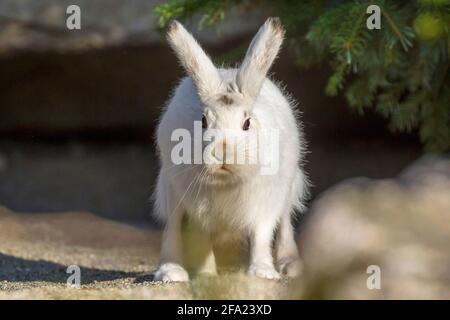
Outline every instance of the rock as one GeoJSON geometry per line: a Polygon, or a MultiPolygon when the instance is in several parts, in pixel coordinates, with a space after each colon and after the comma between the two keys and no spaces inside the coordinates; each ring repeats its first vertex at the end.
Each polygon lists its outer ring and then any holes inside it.
{"type": "Polygon", "coordinates": [[[300,239],[301,250],[305,264],[305,274],[296,297],[309,298],[355,298],[414,299],[446,298],[450,297],[450,251],[448,247],[450,240],[450,161],[448,157],[425,157],[413,164],[395,179],[374,180],[359,178],[346,181],[327,191],[312,204],[310,215],[300,239]],[[369,266],[379,267],[381,278],[381,288],[369,290],[366,284],[372,273],[367,273],[369,266]]]}
{"type": "MultiPolygon", "coordinates": [[[[31,0],[22,0],[19,5],[16,0],[3,0],[0,4],[0,54],[23,50],[40,51],[44,50],[75,51],[121,45],[125,43],[159,43],[162,38],[158,30],[157,17],[152,11],[161,1],[147,0],[133,0],[132,3],[118,0],[99,0],[95,1],[85,0],[79,0],[75,3],[80,7],[81,17],[81,30],[68,30],[66,26],[66,20],[69,16],[66,12],[67,7],[74,3],[69,0],[42,0],[38,2],[31,0]]],[[[229,38],[238,37],[254,31],[263,20],[263,15],[256,7],[252,10],[243,13],[233,9],[226,22],[219,24],[220,35],[229,38]]],[[[201,39],[210,44],[217,43],[220,38],[218,32],[211,29],[197,30],[201,39]]]]}

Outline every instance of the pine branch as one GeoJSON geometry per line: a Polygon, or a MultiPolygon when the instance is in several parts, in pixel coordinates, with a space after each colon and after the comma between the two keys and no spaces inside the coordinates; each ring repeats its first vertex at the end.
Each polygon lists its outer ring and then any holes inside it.
{"type": "MultiPolygon", "coordinates": [[[[365,27],[366,9],[372,2],[361,0],[346,1],[342,0],[299,1],[289,0],[272,1],[259,0],[274,10],[271,14],[280,15],[287,30],[287,38],[296,56],[296,61],[299,67],[316,63],[331,63],[333,72],[329,77],[325,90],[327,95],[335,95],[343,91],[350,107],[363,113],[364,108],[373,107],[390,121],[390,126],[393,130],[410,131],[418,128],[422,140],[428,150],[450,150],[450,81],[449,73],[450,29],[448,24],[449,6],[443,1],[426,0],[412,1],[374,0],[380,7],[383,20],[388,26],[376,31],[370,31],[365,27]],[[353,70],[355,74],[350,78],[349,73],[353,70]]],[[[184,18],[199,13],[204,24],[211,24],[224,19],[226,10],[250,2],[246,0],[171,0],[166,4],[158,6],[155,12],[159,17],[161,25],[171,17],[184,18]]]]}
{"type": "Polygon", "coordinates": [[[386,20],[393,31],[397,36],[399,38],[400,42],[403,47],[404,51],[408,51],[408,47],[412,47],[412,44],[402,33],[397,26],[388,12],[384,9],[382,9],[381,12],[383,16],[386,20]]]}

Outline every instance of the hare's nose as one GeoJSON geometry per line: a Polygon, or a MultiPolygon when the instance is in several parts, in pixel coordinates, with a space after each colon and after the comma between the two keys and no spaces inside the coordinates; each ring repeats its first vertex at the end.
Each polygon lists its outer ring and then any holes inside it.
{"type": "Polygon", "coordinates": [[[212,156],[217,160],[221,162],[225,162],[226,158],[227,143],[225,139],[223,139],[221,140],[216,142],[211,152],[212,156]]]}

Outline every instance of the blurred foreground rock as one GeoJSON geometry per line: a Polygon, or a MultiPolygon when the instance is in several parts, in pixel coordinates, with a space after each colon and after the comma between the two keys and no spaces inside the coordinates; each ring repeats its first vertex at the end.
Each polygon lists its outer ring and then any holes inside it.
{"type": "Polygon", "coordinates": [[[362,177],[346,181],[327,191],[312,204],[309,220],[304,227],[300,243],[305,263],[305,274],[301,281],[299,297],[305,298],[408,299],[450,298],[450,158],[425,157],[410,166],[397,179],[369,180],[362,177]],[[366,271],[370,265],[379,266],[381,273],[381,289],[368,290],[366,283],[370,275],[366,271]]]}

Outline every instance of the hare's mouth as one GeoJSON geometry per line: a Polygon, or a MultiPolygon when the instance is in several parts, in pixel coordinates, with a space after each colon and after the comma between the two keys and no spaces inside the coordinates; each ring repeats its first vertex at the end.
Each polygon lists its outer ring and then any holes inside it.
{"type": "Polygon", "coordinates": [[[230,168],[231,167],[225,164],[222,164],[217,170],[218,172],[227,173],[233,173],[233,170],[230,168]]]}
{"type": "Polygon", "coordinates": [[[230,165],[223,165],[225,166],[220,165],[213,169],[211,168],[209,172],[209,177],[206,182],[211,185],[226,185],[230,186],[241,182],[242,178],[237,169],[230,165]]]}
{"type": "Polygon", "coordinates": [[[219,177],[225,177],[229,176],[233,174],[233,171],[227,167],[220,167],[215,170],[214,169],[213,175],[219,177]]]}
{"type": "Polygon", "coordinates": [[[225,179],[235,175],[235,171],[231,167],[230,165],[223,164],[216,166],[211,172],[212,176],[216,177],[214,178],[225,179]]]}

